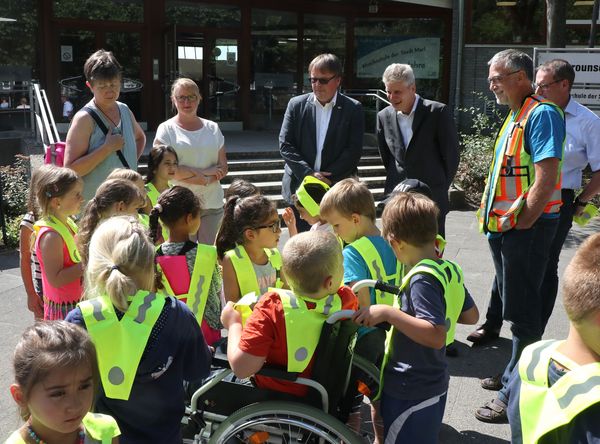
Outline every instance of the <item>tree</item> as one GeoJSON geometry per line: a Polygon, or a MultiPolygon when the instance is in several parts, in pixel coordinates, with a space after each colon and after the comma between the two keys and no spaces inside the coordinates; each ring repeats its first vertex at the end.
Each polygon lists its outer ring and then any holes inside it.
{"type": "Polygon", "coordinates": [[[566,43],[566,0],[546,0],[547,10],[546,12],[547,16],[547,46],[553,48],[564,48],[566,43]]]}

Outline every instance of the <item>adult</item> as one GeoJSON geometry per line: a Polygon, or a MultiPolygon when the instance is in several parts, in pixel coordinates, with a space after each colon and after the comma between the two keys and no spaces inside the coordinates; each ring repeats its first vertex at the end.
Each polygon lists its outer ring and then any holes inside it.
{"type": "Polygon", "coordinates": [[[70,121],[73,115],[74,110],[74,106],[67,96],[63,95],[61,95],[61,101],[63,105],[62,114],[63,119],[67,121],[70,121]]]}
{"type": "MultiPolygon", "coordinates": [[[[511,322],[512,342],[512,353],[500,380],[502,385],[497,397],[476,411],[475,416],[485,422],[506,422],[507,384],[511,373],[524,347],[541,339],[543,331],[543,318],[544,305],[541,289],[552,241],[555,236],[559,220],[561,177],[561,161],[565,137],[565,126],[562,111],[555,104],[533,94],[533,62],[527,54],[513,49],[507,49],[496,54],[489,62],[489,86],[499,105],[508,105],[510,110],[495,141],[494,153],[479,212],[479,228],[487,234],[496,274],[495,278],[503,304],[503,319],[511,322]]],[[[486,386],[490,377],[481,384],[486,386]]]]}
{"type": "Polygon", "coordinates": [[[93,98],[74,116],[66,138],[64,165],[74,170],[83,178],[84,184],[83,197],[85,203],[93,198],[98,187],[114,169],[125,167],[137,170],[137,161],[144,149],[146,140],[145,134],[127,105],[118,101],[121,87],[121,66],[112,53],[102,49],[89,56],[84,65],[84,75],[86,79],[86,85],[92,92],[93,98]]]}
{"type": "Polygon", "coordinates": [[[185,78],[178,78],[171,87],[171,101],[177,112],[175,116],[159,125],[154,143],[173,147],[177,153],[179,160],[179,166],[175,176],[174,184],[185,186],[195,193],[200,200],[202,206],[201,215],[201,222],[197,237],[198,242],[213,245],[223,216],[223,192],[220,181],[228,172],[227,160],[223,135],[215,122],[197,116],[198,107],[202,99],[198,86],[193,80],[185,78]]]}
{"type": "Polygon", "coordinates": [[[359,102],[338,92],[342,75],[342,66],[340,60],[334,54],[320,54],[312,60],[308,68],[309,78],[313,92],[292,98],[288,104],[279,136],[280,152],[285,164],[282,186],[283,198],[291,207],[295,213],[299,231],[306,231],[310,226],[301,220],[292,202],[292,196],[306,175],[312,175],[329,185],[356,174],[359,161],[362,154],[364,127],[364,114],[362,106],[359,102]]]}
{"type": "MultiPolygon", "coordinates": [[[[545,327],[552,313],[558,291],[558,264],[562,247],[572,225],[573,217],[582,214],[587,202],[600,192],[600,118],[593,112],[573,99],[570,94],[575,78],[575,70],[566,60],[555,59],[546,62],[538,67],[536,75],[536,92],[556,104],[564,111],[566,126],[566,141],[562,166],[562,183],[561,198],[563,203],[560,209],[559,222],[556,235],[551,245],[549,258],[541,290],[544,306],[542,321],[545,327]],[[582,187],[582,170],[589,164],[593,173],[592,177],[575,199],[575,192],[582,187]]],[[[485,323],[469,336],[474,343],[483,344],[496,337],[502,325],[502,301],[497,291],[492,291],[485,323]]]]}
{"type": "Polygon", "coordinates": [[[30,104],[29,106],[27,98],[23,97],[20,100],[19,105],[15,108],[18,109],[30,109],[30,104]]]}
{"type": "Polygon", "coordinates": [[[448,190],[454,178],[459,164],[458,137],[456,127],[450,110],[445,104],[421,98],[416,92],[415,75],[410,65],[395,63],[388,66],[384,72],[382,78],[390,105],[378,113],[378,142],[381,159],[386,170],[385,194],[389,195],[398,184],[408,178],[420,180],[429,186],[432,196],[440,211],[438,219],[438,231],[440,235],[445,236],[445,219],[449,209],[448,190]]]}

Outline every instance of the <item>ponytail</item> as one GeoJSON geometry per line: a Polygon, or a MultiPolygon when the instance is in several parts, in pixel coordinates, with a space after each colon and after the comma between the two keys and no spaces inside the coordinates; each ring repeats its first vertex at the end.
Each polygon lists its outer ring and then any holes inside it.
{"type": "Polygon", "coordinates": [[[226,251],[234,249],[240,237],[235,223],[235,212],[236,204],[240,199],[236,194],[228,199],[224,207],[224,215],[219,229],[217,234],[215,243],[219,259],[223,259],[226,251]]]}
{"type": "Polygon", "coordinates": [[[84,210],[83,215],[79,223],[79,230],[76,238],[75,236],[77,248],[80,254],[81,259],[81,263],[84,268],[88,261],[89,243],[92,235],[101,218],[96,198],[92,198],[87,204],[84,210]]]}
{"type": "Polygon", "coordinates": [[[153,243],[156,244],[160,235],[158,234],[162,232],[159,222],[159,216],[162,211],[162,207],[158,204],[152,208],[149,215],[149,227],[150,237],[153,243]]]}

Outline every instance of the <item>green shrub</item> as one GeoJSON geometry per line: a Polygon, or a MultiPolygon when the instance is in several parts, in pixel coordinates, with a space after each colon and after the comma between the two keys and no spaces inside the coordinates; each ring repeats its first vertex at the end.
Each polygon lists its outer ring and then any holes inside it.
{"type": "Polygon", "coordinates": [[[6,231],[7,237],[5,247],[13,249],[18,248],[19,244],[20,232],[20,224],[23,218],[23,215],[21,215],[8,220],[6,224],[6,231]]]}
{"type": "Polygon", "coordinates": [[[473,107],[458,110],[472,123],[468,132],[459,132],[461,148],[461,159],[456,176],[455,181],[465,192],[468,200],[478,205],[481,199],[493,155],[494,144],[497,133],[502,122],[502,116],[491,100],[479,93],[475,93],[482,101],[482,107],[473,107]],[[486,108],[494,109],[491,117],[482,110],[486,108]]]}
{"type": "Polygon", "coordinates": [[[23,216],[27,211],[27,204],[29,188],[30,168],[29,157],[17,156],[15,162],[9,166],[0,167],[0,179],[2,182],[2,207],[7,237],[5,241],[5,247],[12,248],[17,248],[19,241],[19,225],[23,216]]]}

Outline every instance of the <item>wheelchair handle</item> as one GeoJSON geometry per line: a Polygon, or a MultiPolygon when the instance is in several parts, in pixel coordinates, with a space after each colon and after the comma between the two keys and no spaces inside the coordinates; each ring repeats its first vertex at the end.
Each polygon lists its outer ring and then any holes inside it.
{"type": "Polygon", "coordinates": [[[364,288],[374,288],[378,290],[396,295],[400,294],[400,288],[397,286],[391,285],[380,281],[368,279],[364,279],[357,282],[353,285],[352,290],[355,293],[364,288]]]}
{"type": "Polygon", "coordinates": [[[326,322],[329,324],[333,324],[343,319],[348,319],[352,317],[356,311],[352,310],[341,310],[334,313],[327,318],[326,322]]]}

